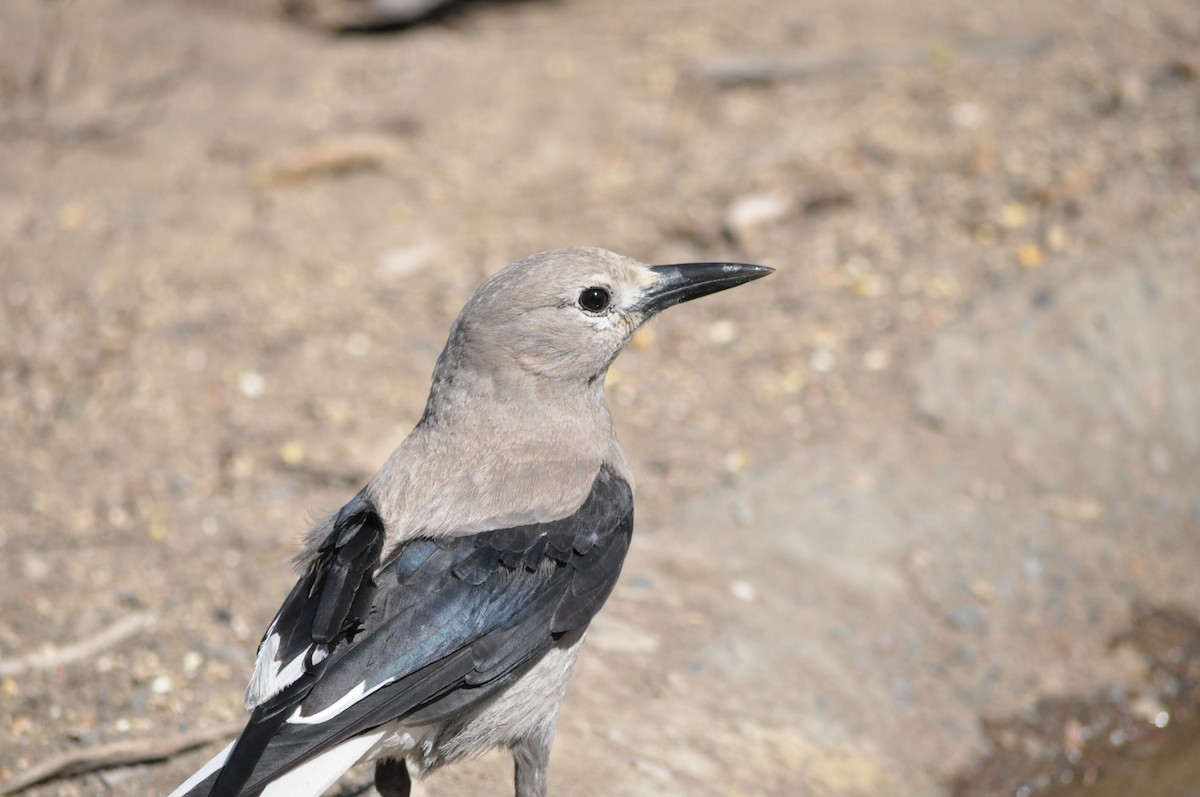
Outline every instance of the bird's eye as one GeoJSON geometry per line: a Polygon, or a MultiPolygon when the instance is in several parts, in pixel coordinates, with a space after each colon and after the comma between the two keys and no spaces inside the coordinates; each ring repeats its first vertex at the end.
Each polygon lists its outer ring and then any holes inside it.
{"type": "Polygon", "coordinates": [[[592,313],[601,313],[609,306],[611,299],[611,294],[607,289],[600,287],[590,287],[583,290],[580,294],[578,299],[578,303],[581,308],[587,312],[592,313]]]}

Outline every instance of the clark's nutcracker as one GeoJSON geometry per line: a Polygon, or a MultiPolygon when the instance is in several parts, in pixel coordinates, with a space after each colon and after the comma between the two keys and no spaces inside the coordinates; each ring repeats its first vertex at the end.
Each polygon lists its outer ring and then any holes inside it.
{"type": "Polygon", "coordinates": [[[651,267],[601,249],[579,248],[540,253],[503,269],[484,282],[459,315],[437,362],[427,406],[419,423],[362,491],[333,516],[313,529],[299,563],[302,574],[265,633],[245,698],[251,719],[241,735],[171,795],[316,797],[358,761],[376,760],[376,785],[385,797],[409,795],[408,761],[420,773],[492,748],[507,747],[514,757],[516,797],[545,797],[549,753],[563,694],[585,631],[615,585],[630,542],[633,520],[630,468],[618,444],[602,387],[608,367],[643,322],[667,307],[766,276],[772,268],[719,262],[651,267]]]}

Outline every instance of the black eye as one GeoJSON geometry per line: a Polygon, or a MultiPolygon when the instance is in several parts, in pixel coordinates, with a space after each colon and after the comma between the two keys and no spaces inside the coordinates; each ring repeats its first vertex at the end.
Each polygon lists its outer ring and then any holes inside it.
{"type": "Polygon", "coordinates": [[[579,296],[578,302],[580,307],[584,310],[590,313],[598,313],[602,312],[609,306],[611,299],[611,295],[607,289],[600,287],[590,287],[583,290],[579,296]]]}

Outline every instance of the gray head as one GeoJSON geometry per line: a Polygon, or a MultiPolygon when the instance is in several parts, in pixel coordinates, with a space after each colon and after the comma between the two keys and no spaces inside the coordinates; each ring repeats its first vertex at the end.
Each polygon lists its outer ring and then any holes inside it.
{"type": "Polygon", "coordinates": [[[499,374],[511,373],[568,382],[594,382],[600,377],[641,325],[664,308],[768,275],[774,270],[764,266],[724,263],[708,263],[650,266],[599,248],[571,248],[538,253],[498,271],[482,284],[457,318],[437,369],[449,366],[499,374]]]}

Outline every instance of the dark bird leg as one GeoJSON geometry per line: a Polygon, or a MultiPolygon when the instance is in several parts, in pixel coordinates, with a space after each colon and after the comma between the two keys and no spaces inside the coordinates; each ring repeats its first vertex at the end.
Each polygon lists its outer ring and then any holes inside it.
{"type": "Polygon", "coordinates": [[[376,789],[382,797],[410,797],[412,782],[406,766],[405,759],[379,759],[376,764],[374,780],[376,789]]]}
{"type": "Polygon", "coordinates": [[[546,797],[550,747],[548,740],[529,739],[511,747],[515,765],[515,789],[516,797],[546,797]]]}

